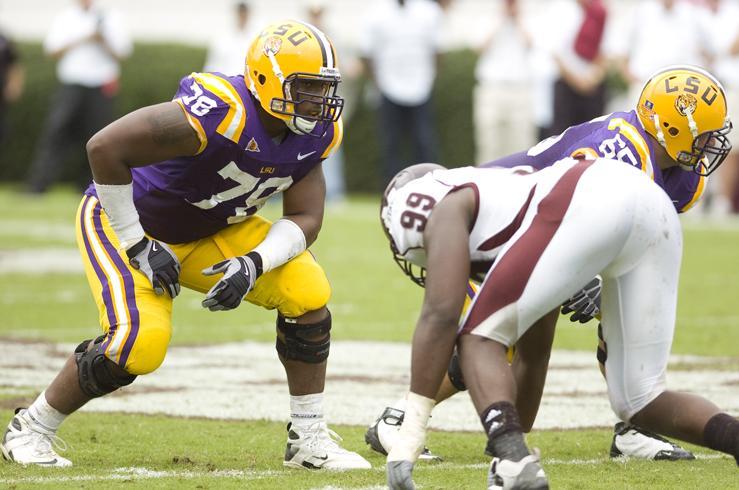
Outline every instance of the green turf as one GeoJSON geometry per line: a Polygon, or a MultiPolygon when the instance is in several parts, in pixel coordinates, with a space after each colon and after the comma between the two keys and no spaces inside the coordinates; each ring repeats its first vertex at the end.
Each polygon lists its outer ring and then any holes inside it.
{"type": "MultiPolygon", "coordinates": [[[[152,416],[85,413],[76,415],[65,424],[59,435],[72,447],[65,453],[76,465],[71,469],[25,468],[0,463],[0,487],[18,489],[51,488],[213,488],[303,489],[312,488],[351,488],[382,485],[384,481],[384,458],[368,449],[363,442],[363,427],[336,427],[348,448],[359,452],[373,464],[373,470],[342,473],[313,472],[284,469],[281,464],[285,440],[284,424],[260,421],[238,422],[152,416]],[[134,468],[171,473],[155,478],[122,477],[121,481],[108,479],[120,468],[134,468]],[[226,476],[225,470],[236,470],[245,474],[226,476]],[[82,481],[73,478],[88,478],[82,481]]],[[[580,488],[584,489],[631,488],[737,488],[735,463],[729,457],[676,463],[613,462],[606,459],[611,433],[606,430],[584,430],[580,431],[539,431],[529,437],[529,444],[541,449],[552,488],[580,488]]],[[[483,488],[488,459],[482,454],[484,438],[483,434],[432,432],[428,443],[447,460],[442,463],[419,463],[415,472],[415,481],[425,489],[483,488]]],[[[7,420],[11,412],[0,409],[0,420],[7,420]]],[[[133,474],[118,470],[117,475],[133,474]]],[[[709,454],[698,449],[700,455],[709,454]]]]}
{"type": "MultiPolygon", "coordinates": [[[[333,294],[330,306],[334,315],[334,339],[409,341],[423,292],[403,276],[392,261],[386,241],[379,225],[376,198],[360,198],[327,210],[323,231],[312,249],[325,269],[332,284],[333,294]]],[[[739,229],[700,229],[687,225],[674,352],[719,356],[738,356],[739,314],[736,309],[735,292],[739,290],[739,262],[735,259],[739,244],[739,229]]],[[[3,285],[0,294],[4,320],[0,325],[0,336],[49,339],[74,342],[97,332],[97,313],[82,274],[51,274],[37,275],[7,274],[0,276],[3,285]]],[[[0,252],[45,247],[75,248],[73,222],[79,195],[62,188],[42,197],[26,196],[0,187],[0,252]]],[[[213,313],[200,308],[201,295],[187,290],[176,301],[174,312],[174,344],[208,343],[247,339],[268,341],[273,338],[274,313],[247,306],[233,312],[213,313]]],[[[592,350],[594,344],[594,322],[585,327],[562,320],[559,324],[555,348],[592,350]]],[[[278,205],[265,208],[266,216],[278,217],[278,205]]]]}
{"type": "MultiPolygon", "coordinates": [[[[0,488],[199,488],[318,489],[381,486],[384,481],[384,459],[367,450],[363,443],[363,427],[339,427],[346,446],[363,454],[376,466],[372,471],[335,474],[283,470],[281,463],[284,440],[284,425],[270,422],[233,422],[153,416],[80,413],[69,419],[59,434],[73,447],[66,453],[77,465],[69,470],[22,468],[0,463],[0,488]],[[142,469],[163,472],[156,478],[144,479],[133,472],[142,469]]],[[[377,219],[378,210],[375,198],[359,198],[327,211],[323,232],[313,250],[329,276],[333,286],[334,339],[409,341],[423,292],[396,270],[377,219]]],[[[739,316],[734,309],[739,282],[739,263],[735,258],[739,243],[739,227],[728,230],[687,227],[674,352],[715,356],[733,356],[734,362],[716,361],[726,369],[736,369],[739,340],[739,316]]],[[[606,430],[538,431],[530,436],[530,445],[540,447],[553,488],[739,488],[735,466],[730,459],[704,459],[688,463],[611,462],[606,459],[611,434],[606,430]]],[[[0,336],[75,342],[97,333],[97,312],[82,274],[0,274],[0,304],[3,311],[0,336]]],[[[7,187],[0,187],[0,254],[21,250],[75,247],[73,222],[79,195],[62,188],[40,198],[21,195],[7,187]]],[[[176,301],[174,315],[174,344],[216,343],[247,339],[273,341],[273,313],[247,306],[234,312],[210,313],[199,306],[201,295],[186,291],[176,301]]],[[[484,484],[486,459],[482,456],[483,436],[477,433],[431,433],[430,445],[448,460],[441,464],[419,464],[415,480],[424,488],[481,488],[484,484]]],[[[555,347],[592,350],[595,338],[594,325],[580,326],[560,321],[555,347]]],[[[3,387],[0,397],[0,423],[11,418],[9,408],[31,402],[35,393],[3,387]]],[[[267,216],[275,218],[280,210],[274,206],[266,209],[267,216]]]]}

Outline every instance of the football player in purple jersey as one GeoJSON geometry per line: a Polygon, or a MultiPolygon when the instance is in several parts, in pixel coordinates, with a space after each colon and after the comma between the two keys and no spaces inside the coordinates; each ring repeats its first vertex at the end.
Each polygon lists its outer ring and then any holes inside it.
{"type": "MultiPolygon", "coordinates": [[[[732,147],[727,137],[731,127],[724,91],[719,81],[702,69],[694,66],[672,66],[659,71],[646,83],[635,110],[610,114],[568,129],[561,134],[544,140],[527,151],[482,164],[482,167],[513,167],[526,166],[538,171],[565,157],[588,158],[606,158],[639,168],[665,191],[679,214],[688,210],[703,196],[707,178],[723,161],[732,147]]],[[[615,426],[610,452],[611,457],[626,455],[637,458],[659,460],[695,459],[692,453],[657,435],[620,421],[615,426]]],[[[367,431],[364,439],[375,451],[388,453],[404,415],[402,399],[386,409],[367,431]]],[[[563,305],[562,312],[570,314],[573,321],[586,322],[597,316],[600,304],[600,278],[596,278],[563,305]]],[[[530,429],[537,412],[546,370],[544,362],[529,372],[530,379],[520,398],[518,407],[524,428],[530,429]]],[[[455,355],[435,400],[439,402],[466,388],[458,360],[455,355]]],[[[551,333],[549,340],[539,337],[540,349],[548,350],[558,315],[554,311],[541,320],[540,329],[551,333]]],[[[599,327],[598,359],[602,367],[607,359],[607,347],[599,327]]],[[[421,459],[433,458],[426,449],[421,459]]]]}
{"type": "Polygon", "coordinates": [[[334,47],[324,34],[308,23],[290,20],[267,25],[248,47],[244,75],[228,76],[217,73],[193,73],[183,78],[173,100],[134,111],[101,130],[86,144],[94,181],[85,194],[77,214],[77,241],[98,309],[102,332],[96,339],[82,341],[56,378],[28,409],[18,409],[0,444],[5,458],[25,465],[68,466],[72,463],[55,452],[51,444],[62,421],[93,398],[108,394],[157,369],[165,358],[172,331],[171,316],[173,301],[183,286],[205,294],[201,305],[212,311],[236,309],[243,300],[277,312],[277,352],[287,374],[291,412],[284,466],[345,470],[371,467],[364,458],[339,446],[323,418],[322,401],[330,342],[329,283],[322,269],[307,249],[315,240],[322,226],[325,190],[321,164],[341,143],[343,100],[336,92],[340,79],[334,47]],[[255,214],[270,197],[280,192],[283,198],[283,217],[273,223],[255,214]]]}

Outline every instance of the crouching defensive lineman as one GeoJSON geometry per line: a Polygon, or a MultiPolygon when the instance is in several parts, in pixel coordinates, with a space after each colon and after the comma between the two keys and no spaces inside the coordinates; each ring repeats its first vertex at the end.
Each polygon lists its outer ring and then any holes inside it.
{"type": "Polygon", "coordinates": [[[428,418],[456,343],[461,370],[489,441],[485,452],[493,457],[488,474],[488,488],[549,488],[537,454],[526,448],[517,407],[517,377],[505,357],[508,348],[551,333],[536,327],[540,319],[553,313],[596,275],[602,276],[602,331],[607,344],[606,377],[611,406],[621,421],[634,422],[645,429],[725,452],[739,460],[739,422],[702,397],[665,390],[665,375],[674,329],[682,242],[680,224],[670,198],[641,171],[609,160],[565,160],[533,174],[530,168],[446,170],[437,165],[421,164],[399,173],[386,189],[380,216],[397,260],[425,268],[425,296],[413,339],[411,381],[403,424],[388,456],[387,475],[390,489],[413,489],[412,469],[424,446],[428,418]],[[464,318],[460,321],[468,280],[478,265],[494,261],[464,318]]]}
{"type": "Polygon", "coordinates": [[[77,240],[98,309],[103,335],[81,342],[52,383],[29,408],[17,411],[1,441],[2,453],[10,462],[66,467],[72,463],[55,452],[50,444],[63,420],[93,398],[108,394],[157,369],[164,359],[171,336],[171,305],[183,286],[206,294],[202,306],[212,311],[235,309],[243,300],[278,312],[276,350],[288,376],[291,415],[284,464],[291,467],[338,469],[370,468],[369,463],[356,453],[346,451],[336,443],[322,416],[322,397],[330,341],[329,284],[322,269],[306,249],[316,238],[322,224],[325,186],[320,163],[338,147],[342,137],[341,111],[344,100],[335,93],[340,79],[334,48],[324,34],[309,24],[287,20],[267,26],[248,47],[245,76],[226,76],[216,73],[195,73],[183,78],[173,101],[136,110],[101,130],[86,145],[94,182],[83,197],[77,216],[77,240]],[[283,218],[272,223],[254,214],[270,196],[283,193],[283,218]]]}
{"type": "MultiPolygon", "coordinates": [[[[718,80],[699,66],[668,66],[654,74],[644,86],[635,110],[613,113],[570,128],[561,134],[543,141],[526,151],[483,164],[483,167],[512,167],[526,165],[539,170],[567,157],[607,158],[640,169],[666,192],[679,214],[690,210],[703,194],[707,177],[721,165],[732,147],[727,137],[731,127],[724,90],[718,80]]],[[[612,457],[625,455],[638,458],[658,460],[694,459],[693,454],[672,442],[632,424],[619,422],[614,428],[610,451],[612,457]]],[[[372,448],[386,454],[402,421],[404,400],[386,409],[368,430],[365,438],[372,448]]],[[[574,311],[573,321],[584,322],[596,316],[599,306],[599,279],[595,278],[579,293],[564,304],[562,312],[574,311]]],[[[466,388],[458,360],[454,356],[436,399],[437,403],[466,388]]],[[[527,386],[518,409],[522,410],[526,398],[527,413],[522,413],[523,426],[530,428],[540,394],[538,382],[527,386]]],[[[607,347],[599,331],[598,359],[602,367],[607,356],[607,347]]],[[[558,316],[554,315],[542,321],[549,321],[548,329],[552,332],[558,316]]],[[[431,457],[426,450],[422,458],[431,457]]]]}

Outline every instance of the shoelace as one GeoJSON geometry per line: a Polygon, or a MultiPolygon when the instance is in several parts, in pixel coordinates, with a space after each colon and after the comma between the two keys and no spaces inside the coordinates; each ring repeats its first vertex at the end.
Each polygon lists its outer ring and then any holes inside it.
{"type": "Polygon", "coordinates": [[[54,449],[63,452],[67,451],[68,445],[63,439],[54,433],[50,433],[34,432],[35,444],[36,451],[42,454],[48,454],[54,449]]]}
{"type": "Polygon", "coordinates": [[[337,433],[327,427],[326,422],[318,422],[308,427],[304,432],[309,440],[309,444],[312,448],[321,443],[325,444],[324,449],[329,449],[333,452],[337,452],[346,453],[347,451],[337,444],[343,440],[337,433]]]}

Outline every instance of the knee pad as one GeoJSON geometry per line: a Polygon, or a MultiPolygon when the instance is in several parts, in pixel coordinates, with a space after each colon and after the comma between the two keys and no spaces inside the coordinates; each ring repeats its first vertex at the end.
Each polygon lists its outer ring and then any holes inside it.
{"type": "Polygon", "coordinates": [[[331,316],[329,311],[327,317],[313,324],[298,324],[278,314],[277,325],[278,334],[276,342],[276,349],[280,356],[287,360],[296,360],[308,363],[320,363],[328,359],[330,345],[331,316]],[[317,336],[321,336],[320,340],[311,340],[317,336]]]}
{"type": "Polygon", "coordinates": [[[105,336],[101,336],[93,340],[87,340],[78,345],[74,352],[78,369],[78,379],[80,387],[85,394],[93,398],[103,396],[131,383],[135,380],[136,376],[129,374],[122,374],[118,372],[121,368],[105,356],[103,344],[105,336]],[[93,347],[87,350],[92,341],[93,347]]]}
{"type": "Polygon", "coordinates": [[[459,360],[459,356],[457,350],[455,349],[449,364],[447,373],[451,383],[457,390],[466,392],[467,388],[464,382],[461,366],[459,360]]]}

